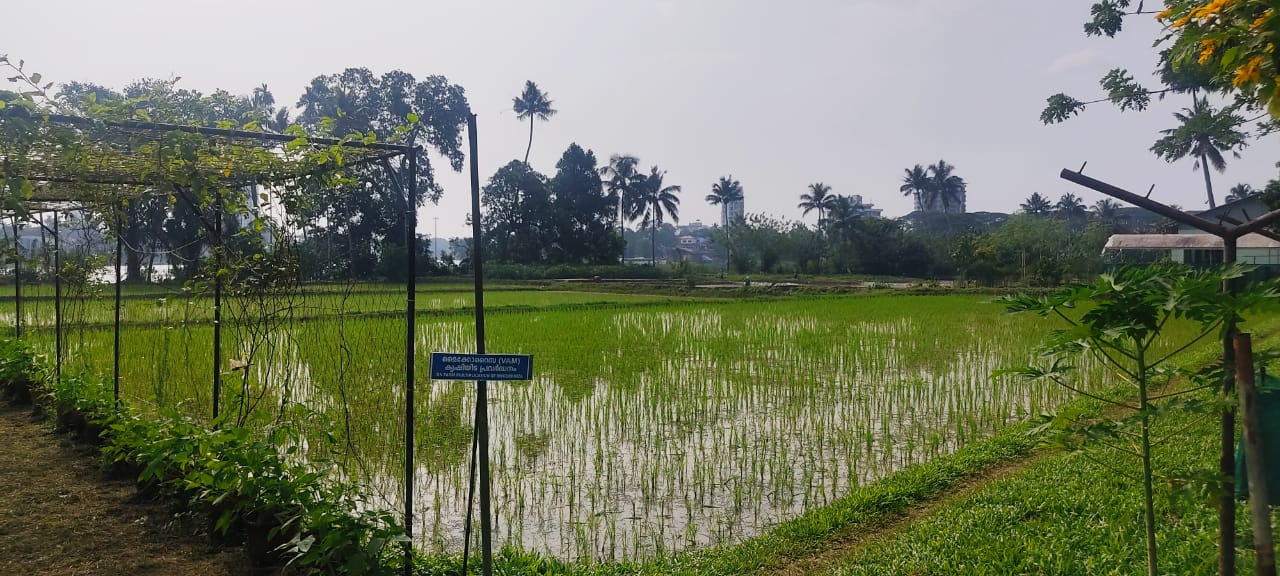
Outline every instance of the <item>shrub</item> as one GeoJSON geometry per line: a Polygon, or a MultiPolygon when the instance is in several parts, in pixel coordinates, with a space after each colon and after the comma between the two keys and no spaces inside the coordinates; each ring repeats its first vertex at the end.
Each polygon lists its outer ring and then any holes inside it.
{"type": "Polygon", "coordinates": [[[1,339],[0,344],[0,391],[6,399],[20,403],[30,403],[35,396],[35,389],[38,382],[40,373],[36,355],[32,349],[22,341],[15,339],[1,339]]]}
{"type": "Polygon", "coordinates": [[[89,374],[66,374],[57,379],[25,342],[0,339],[0,387],[7,396],[34,395],[55,415],[60,428],[75,432],[81,440],[103,444],[102,453],[116,473],[134,477],[142,495],[170,499],[188,509],[208,515],[210,535],[224,542],[244,542],[254,564],[261,566],[289,565],[299,573],[370,575],[387,573],[394,561],[390,552],[408,540],[391,512],[372,509],[359,499],[356,486],[326,477],[324,462],[307,462],[298,451],[303,441],[289,428],[272,429],[265,437],[242,427],[213,427],[170,410],[155,417],[143,417],[117,404],[105,379],[89,374]]]}

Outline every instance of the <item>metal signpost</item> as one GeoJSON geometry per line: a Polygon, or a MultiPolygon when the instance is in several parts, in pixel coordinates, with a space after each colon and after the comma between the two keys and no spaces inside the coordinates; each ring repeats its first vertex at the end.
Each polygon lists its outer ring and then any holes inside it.
{"type": "Polygon", "coordinates": [[[491,507],[488,436],[487,395],[487,382],[495,381],[531,380],[532,375],[532,356],[511,354],[459,353],[432,352],[431,357],[431,380],[471,380],[477,382],[477,404],[469,472],[469,486],[464,534],[463,573],[468,574],[469,551],[471,528],[471,514],[474,497],[477,453],[480,461],[481,552],[482,575],[492,576],[491,507]]]}
{"type": "Polygon", "coordinates": [[[468,122],[472,202],[471,221],[473,235],[470,258],[474,276],[476,353],[446,353],[432,352],[431,357],[431,379],[436,380],[470,380],[476,382],[475,417],[469,467],[469,486],[464,533],[463,556],[463,574],[468,573],[472,512],[478,467],[481,532],[481,567],[483,576],[492,576],[492,529],[487,400],[487,383],[493,381],[530,380],[532,375],[532,357],[527,355],[499,354],[487,354],[485,347],[483,284],[483,250],[479,179],[477,155],[478,147],[475,114],[468,114],[468,122]]]}

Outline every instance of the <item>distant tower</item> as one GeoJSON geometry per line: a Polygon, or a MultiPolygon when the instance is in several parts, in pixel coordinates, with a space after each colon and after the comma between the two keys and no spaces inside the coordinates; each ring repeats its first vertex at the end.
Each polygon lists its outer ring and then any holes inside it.
{"type": "Polygon", "coordinates": [[[958,198],[944,206],[940,197],[936,196],[932,197],[928,202],[923,201],[918,194],[916,197],[915,204],[915,211],[935,213],[967,213],[967,190],[961,190],[958,198]]]}
{"type": "Polygon", "coordinates": [[[731,223],[736,221],[744,217],[745,211],[743,198],[722,204],[722,218],[721,225],[726,227],[731,223]]]}

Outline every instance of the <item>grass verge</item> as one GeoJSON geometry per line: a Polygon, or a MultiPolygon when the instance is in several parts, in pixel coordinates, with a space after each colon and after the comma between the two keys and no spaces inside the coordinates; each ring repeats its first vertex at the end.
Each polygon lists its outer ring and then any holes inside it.
{"type": "MultiPolygon", "coordinates": [[[[1147,573],[1142,525],[1143,510],[1138,461],[1133,456],[1095,446],[1082,451],[1059,453],[1029,466],[1024,473],[989,484],[966,499],[957,500],[891,538],[855,551],[830,573],[846,576],[893,574],[939,575],[944,574],[1046,574],[1137,575],[1147,573]]],[[[1153,435],[1163,443],[1154,449],[1155,461],[1159,572],[1163,574],[1216,574],[1217,514],[1206,474],[1217,469],[1219,434],[1217,414],[1168,411],[1154,422],[1153,435]]],[[[1242,576],[1254,573],[1247,505],[1237,506],[1237,569],[1242,576]]],[[[1255,343],[1255,349],[1276,348],[1280,341],[1274,334],[1280,323],[1271,319],[1256,329],[1268,335],[1255,343]]]]}

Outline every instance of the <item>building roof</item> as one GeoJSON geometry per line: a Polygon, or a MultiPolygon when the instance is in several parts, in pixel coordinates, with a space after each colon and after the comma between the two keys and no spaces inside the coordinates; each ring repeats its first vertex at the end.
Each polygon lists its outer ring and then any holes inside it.
{"type": "Polygon", "coordinates": [[[1195,215],[1208,220],[1215,221],[1233,218],[1239,220],[1243,217],[1243,221],[1247,221],[1265,214],[1270,210],[1259,195],[1253,195],[1242,199],[1221,204],[1214,208],[1194,213],[1195,215]]]}
{"type": "MultiPolygon", "coordinates": [[[[1221,238],[1207,234],[1115,234],[1110,237],[1103,250],[1159,250],[1180,249],[1223,250],[1223,242],[1221,238]]],[[[1248,234],[1238,239],[1238,248],[1280,249],[1280,242],[1257,234],[1248,234]]]]}

